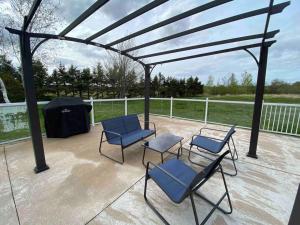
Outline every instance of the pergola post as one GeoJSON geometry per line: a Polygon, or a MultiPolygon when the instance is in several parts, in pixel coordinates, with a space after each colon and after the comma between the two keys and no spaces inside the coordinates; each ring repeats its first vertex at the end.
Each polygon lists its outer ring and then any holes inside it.
{"type": "Polygon", "coordinates": [[[149,65],[145,65],[144,67],[145,71],[145,78],[144,83],[145,81],[144,92],[144,99],[145,97],[144,104],[144,129],[149,129],[149,117],[150,99],[150,67],[149,65]]]}
{"type": "Polygon", "coordinates": [[[42,136],[39,118],[35,86],[34,85],[33,71],[32,64],[32,57],[30,45],[30,38],[27,32],[22,32],[20,36],[21,56],[23,75],[24,87],[27,107],[29,122],[29,124],[31,135],[36,165],[34,169],[35,172],[38,173],[43,171],[49,169],[46,163],[43,145],[42,136]]]}
{"type": "Polygon", "coordinates": [[[263,44],[260,50],[259,66],[258,71],[256,90],[254,108],[253,114],[252,125],[250,143],[249,151],[247,155],[248,157],[257,158],[257,153],[256,155],[258,140],[260,123],[262,106],[263,102],[264,91],[266,74],[267,65],[268,51],[269,46],[264,43],[263,44]]]}

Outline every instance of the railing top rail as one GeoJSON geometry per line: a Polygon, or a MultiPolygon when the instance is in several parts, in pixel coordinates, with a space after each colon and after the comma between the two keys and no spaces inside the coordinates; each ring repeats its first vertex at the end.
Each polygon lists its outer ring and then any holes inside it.
{"type": "Polygon", "coordinates": [[[173,98],[173,100],[180,101],[186,101],[201,102],[206,102],[206,99],[193,99],[179,98],[173,98]]]}
{"type": "MultiPolygon", "coordinates": [[[[208,102],[214,103],[241,104],[246,104],[253,105],[254,103],[255,102],[249,101],[242,101],[222,100],[214,100],[208,99],[208,102]]],[[[264,105],[277,106],[297,107],[300,107],[300,104],[290,103],[278,103],[264,102],[264,105]]],[[[104,102],[121,101],[125,101],[125,98],[117,98],[115,99],[94,99],[92,100],[88,99],[83,101],[86,102],[92,102],[90,101],[97,102],[104,102]]],[[[26,106],[26,102],[17,102],[15,103],[0,103],[0,107],[5,107],[22,106],[26,106]]],[[[206,102],[206,99],[202,99],[184,98],[172,98],[175,101],[179,101],[206,102]]],[[[161,98],[152,97],[151,100],[159,100],[170,101],[171,98],[161,98]]],[[[141,97],[139,98],[127,98],[127,101],[142,100],[145,98],[141,97]]],[[[37,105],[41,105],[49,103],[49,101],[39,101],[37,105]]]]}
{"type": "Polygon", "coordinates": [[[234,101],[230,100],[232,101],[228,100],[208,100],[208,102],[218,103],[233,104],[245,104],[254,105],[254,102],[248,101],[234,101]]]}
{"type": "Polygon", "coordinates": [[[274,103],[264,102],[264,105],[276,106],[280,106],[295,107],[300,107],[300,104],[285,103],[274,103]]]}

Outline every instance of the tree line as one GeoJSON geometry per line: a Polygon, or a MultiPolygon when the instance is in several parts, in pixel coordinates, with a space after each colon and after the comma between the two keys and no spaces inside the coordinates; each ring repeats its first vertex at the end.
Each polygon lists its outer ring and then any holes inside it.
{"type": "MultiPolygon", "coordinates": [[[[63,96],[78,96],[85,99],[90,97],[97,98],[113,98],[136,97],[140,97],[144,95],[144,79],[142,74],[138,74],[135,69],[128,70],[125,74],[116,63],[103,66],[100,62],[94,68],[86,68],[80,69],[73,65],[67,67],[61,63],[56,67],[50,75],[46,67],[40,60],[33,60],[33,69],[36,92],[38,100],[50,100],[56,97],[63,96]]],[[[160,97],[189,97],[203,94],[203,86],[197,77],[190,77],[187,79],[176,79],[172,77],[166,77],[160,73],[151,79],[151,96],[160,97]]],[[[3,81],[7,89],[9,99],[13,102],[24,101],[24,92],[22,84],[21,69],[15,68],[9,60],[5,56],[1,56],[0,61],[0,77],[3,81]]],[[[3,96],[0,100],[3,103],[3,96]]]]}
{"type": "MultiPolygon", "coordinates": [[[[247,72],[243,72],[241,76],[240,80],[238,80],[236,74],[232,73],[228,76],[223,77],[216,82],[213,76],[211,74],[208,78],[208,80],[204,88],[204,93],[212,95],[221,95],[230,94],[234,95],[239,94],[255,94],[256,85],[253,80],[253,75],[247,72]]],[[[271,81],[271,83],[265,86],[265,94],[300,94],[300,82],[298,81],[292,83],[288,83],[279,79],[275,79],[271,81]]]]}
{"type": "MultiPolygon", "coordinates": [[[[117,60],[107,66],[100,63],[91,68],[84,68],[80,69],[72,64],[68,67],[60,63],[49,75],[46,66],[39,60],[33,60],[33,67],[35,87],[38,100],[50,100],[56,97],[63,96],[78,96],[85,99],[92,97],[97,99],[102,98],[142,97],[144,94],[144,77],[142,73],[136,72],[136,68],[127,66],[120,60],[121,64],[115,63],[119,61],[117,60]],[[123,68],[127,68],[125,73],[123,68]]],[[[197,77],[190,76],[188,79],[179,79],[159,73],[151,76],[150,93],[151,97],[195,97],[203,94],[210,95],[241,94],[255,94],[255,85],[252,75],[245,71],[241,76],[240,81],[234,73],[220,79],[216,83],[213,76],[209,76],[205,87],[197,77]]],[[[10,102],[17,102],[24,101],[24,91],[22,83],[21,68],[15,68],[9,60],[4,55],[0,55],[0,79],[5,86],[10,102]]],[[[265,93],[276,94],[300,94],[300,82],[296,82],[291,84],[276,79],[271,82],[271,84],[266,86],[265,93]]],[[[0,89],[0,102],[4,102],[4,94],[2,89],[0,89]]]]}

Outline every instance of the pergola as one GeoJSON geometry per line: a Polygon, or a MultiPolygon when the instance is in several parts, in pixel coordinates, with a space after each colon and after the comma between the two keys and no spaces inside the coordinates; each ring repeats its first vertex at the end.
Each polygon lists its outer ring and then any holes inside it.
{"type": "MultiPolygon", "coordinates": [[[[41,172],[49,168],[46,163],[38,111],[36,93],[34,83],[32,64],[32,57],[37,48],[42,44],[48,40],[54,39],[80,43],[96,46],[122,55],[131,59],[137,62],[143,66],[145,71],[144,112],[145,121],[149,121],[150,89],[150,75],[154,67],[159,64],[163,64],[224,53],[243,50],[250,54],[257,64],[258,70],[255,99],[250,143],[248,157],[258,158],[256,154],[263,98],[268,56],[268,50],[276,41],[273,39],[280,30],[268,31],[268,28],[271,15],[280,13],[291,3],[289,1],[278,4],[274,4],[274,0],[270,0],[269,6],[218,20],[167,36],[123,50],[117,49],[115,45],[146,33],[207,10],[227,3],[234,0],[214,0],[164,20],[106,44],[99,43],[93,40],[157,7],[167,2],[169,0],[154,0],[119,20],[84,39],[67,36],[67,34],[108,2],[110,0],[98,0],[80,15],[62,31],[58,35],[43,33],[33,33],[27,31],[32,19],[40,5],[42,0],[35,0],[27,16],[24,17],[23,27],[19,30],[6,27],[9,32],[18,35],[20,39],[22,65],[24,80],[24,86],[29,118],[30,129],[31,133],[36,165],[35,172],[41,172]],[[134,56],[130,53],[135,50],[143,48],[198,32],[230,23],[261,15],[266,14],[266,19],[263,32],[256,34],[236,37],[212,42],[202,43],[174,49],[137,56],[134,56]],[[141,59],[164,55],[196,49],[233,43],[238,43],[251,40],[255,43],[244,45],[198,54],[147,63],[143,62],[141,59]],[[31,38],[37,38],[42,39],[34,49],[31,49],[30,42],[31,38]],[[260,52],[259,59],[249,50],[255,48],[260,48],[260,52]]],[[[149,128],[149,122],[144,123],[145,128],[149,128]]]]}

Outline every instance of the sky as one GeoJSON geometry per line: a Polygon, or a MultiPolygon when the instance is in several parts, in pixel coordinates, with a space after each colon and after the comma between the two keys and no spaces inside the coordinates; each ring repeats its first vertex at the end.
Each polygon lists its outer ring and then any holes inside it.
{"type": "MultiPolygon", "coordinates": [[[[291,4],[282,13],[271,16],[269,31],[280,29],[280,33],[274,38],[278,41],[270,48],[269,53],[267,72],[267,83],[274,79],[279,79],[288,82],[300,81],[300,0],[291,0],[291,4]]],[[[186,78],[192,75],[197,76],[204,84],[210,74],[214,77],[215,82],[220,81],[223,77],[235,72],[239,80],[242,73],[246,71],[251,73],[256,81],[257,66],[254,60],[244,51],[223,54],[160,65],[153,70],[154,75],[160,72],[167,76],[172,76],[180,78],[186,78]]],[[[192,45],[252,34],[263,33],[266,15],[262,15],[231,23],[195,33],[141,49],[133,54],[140,55],[192,45]]],[[[268,6],[270,0],[235,0],[233,1],[168,25],[137,37],[133,40],[134,46],[153,40],[234,15],[268,6]]],[[[105,44],[113,41],[158,22],[208,2],[208,0],[170,0],[137,18],[94,40],[100,43],[105,44]]],[[[67,35],[73,37],[86,38],[146,4],[151,0],[111,0],[103,7],[67,35]]],[[[49,69],[54,69],[60,62],[68,66],[72,63],[80,68],[95,66],[97,62],[104,62],[107,58],[107,52],[99,48],[76,43],[59,42],[54,40],[42,46],[43,49],[55,45],[55,57],[48,62],[49,69]]],[[[60,2],[58,14],[61,24],[56,28],[57,32],[62,30],[96,0],[69,0],[60,2]]],[[[200,49],[143,59],[147,63],[167,59],[186,56],[252,43],[259,43],[261,39],[200,49]]],[[[0,0],[0,7],[8,4],[9,0],[0,0]]],[[[252,49],[254,54],[259,58],[259,49],[252,49]]],[[[285,0],[275,0],[275,4],[283,2],[285,0]]],[[[0,15],[10,12],[1,10],[0,15]]]]}

